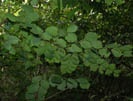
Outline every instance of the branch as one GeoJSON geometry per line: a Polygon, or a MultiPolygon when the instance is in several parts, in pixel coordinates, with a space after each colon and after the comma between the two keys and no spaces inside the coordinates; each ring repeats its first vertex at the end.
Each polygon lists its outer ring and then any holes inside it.
{"type": "Polygon", "coordinates": [[[69,89],[64,89],[66,90],[60,91],[46,98],[45,101],[46,101],[54,97],[59,94],[63,93],[65,91],[69,89]]]}

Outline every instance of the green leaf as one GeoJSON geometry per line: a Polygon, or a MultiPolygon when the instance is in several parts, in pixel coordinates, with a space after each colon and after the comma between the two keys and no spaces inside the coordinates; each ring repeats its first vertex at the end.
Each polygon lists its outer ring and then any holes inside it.
{"type": "Polygon", "coordinates": [[[128,57],[132,57],[133,56],[132,51],[124,51],[123,54],[123,56],[128,57]]]}
{"type": "MultiPolygon", "coordinates": [[[[105,2],[107,5],[111,5],[113,1],[114,0],[105,0],[105,2]]],[[[116,1],[117,1],[118,0],[116,0],[116,1]]]]}
{"type": "Polygon", "coordinates": [[[46,80],[41,80],[40,85],[38,92],[38,98],[37,96],[38,101],[40,101],[44,100],[45,97],[47,93],[49,86],[49,82],[46,80]]]}
{"type": "Polygon", "coordinates": [[[116,5],[120,5],[126,2],[124,1],[126,0],[116,0],[114,1],[118,4],[116,5]]]}
{"type": "Polygon", "coordinates": [[[90,71],[96,72],[98,69],[98,65],[94,64],[91,64],[90,67],[90,71]]]}
{"type": "Polygon", "coordinates": [[[77,41],[77,37],[75,33],[68,33],[68,35],[64,38],[69,42],[76,42],[77,41]]]}
{"type": "Polygon", "coordinates": [[[102,56],[107,58],[107,56],[108,58],[110,54],[106,48],[103,48],[99,50],[99,54],[102,56]]]}
{"type": "Polygon", "coordinates": [[[131,45],[124,45],[120,47],[120,49],[122,52],[127,51],[131,51],[133,48],[133,46],[131,45]]]}
{"type": "Polygon", "coordinates": [[[19,38],[15,36],[11,35],[5,35],[4,37],[7,42],[7,43],[12,44],[17,44],[19,42],[19,38]]]}
{"type": "Polygon", "coordinates": [[[97,41],[98,37],[98,35],[94,32],[88,32],[85,36],[85,40],[92,42],[97,41]]]}
{"type": "Polygon", "coordinates": [[[65,90],[66,86],[66,81],[62,79],[62,77],[56,74],[54,74],[50,76],[49,81],[50,85],[53,87],[57,87],[57,89],[61,90],[65,90]]]}
{"type": "Polygon", "coordinates": [[[65,90],[66,88],[66,81],[64,79],[61,84],[58,84],[57,89],[60,90],[65,90]]]}
{"type": "Polygon", "coordinates": [[[60,63],[62,59],[63,57],[64,59],[65,54],[65,50],[63,49],[58,49],[58,50],[54,52],[54,56],[53,61],[56,63],[60,63]]]}
{"type": "Polygon", "coordinates": [[[109,69],[112,71],[114,71],[116,67],[115,64],[109,64],[108,70],[109,69]]]}
{"type": "Polygon", "coordinates": [[[9,20],[14,22],[18,21],[17,17],[9,13],[7,13],[6,16],[9,20]]]}
{"type": "Polygon", "coordinates": [[[41,76],[37,76],[32,78],[32,83],[39,83],[42,78],[41,76]]]}
{"type": "Polygon", "coordinates": [[[37,84],[31,84],[29,87],[28,85],[27,92],[28,93],[32,94],[37,92],[39,88],[39,83],[35,83],[37,84]]]}
{"type": "Polygon", "coordinates": [[[123,55],[122,54],[119,48],[115,48],[111,50],[113,54],[115,57],[119,57],[123,55]]]}
{"type": "Polygon", "coordinates": [[[76,80],[78,81],[81,88],[84,89],[89,89],[90,85],[89,81],[85,78],[80,78],[76,80]]]}
{"type": "Polygon", "coordinates": [[[46,29],[45,31],[51,35],[53,36],[57,36],[58,34],[58,28],[55,26],[51,26],[47,28],[46,29]]]}
{"type": "MultiPolygon", "coordinates": [[[[47,92],[47,90],[43,89],[45,88],[40,87],[36,95],[36,101],[43,101],[45,98],[45,96],[47,92]]],[[[34,99],[35,99],[35,98],[34,97],[34,99]]]]}
{"type": "Polygon", "coordinates": [[[121,70],[115,70],[113,74],[115,78],[116,77],[120,77],[119,76],[121,72],[121,70]]]}
{"type": "Polygon", "coordinates": [[[40,35],[43,40],[51,40],[52,38],[52,36],[48,33],[46,32],[40,35]]]}
{"type": "Polygon", "coordinates": [[[38,47],[41,43],[41,42],[40,38],[32,37],[30,44],[31,48],[33,46],[37,46],[38,47]]]}
{"type": "Polygon", "coordinates": [[[30,26],[32,27],[31,32],[37,35],[39,34],[43,34],[43,30],[38,26],[34,24],[30,26]]]}
{"type": "Polygon", "coordinates": [[[64,48],[66,47],[66,41],[63,39],[59,39],[55,40],[55,43],[61,47],[64,48]]]}
{"type": "Polygon", "coordinates": [[[50,76],[49,81],[50,85],[54,87],[57,86],[62,83],[63,80],[62,80],[61,76],[57,75],[58,74],[54,74],[50,76]]]}
{"type": "Polygon", "coordinates": [[[39,18],[39,14],[38,16],[37,12],[35,12],[32,6],[27,5],[23,5],[22,8],[22,9],[19,14],[19,17],[18,15],[19,22],[22,22],[28,24],[34,21],[37,21],[39,18]]]}
{"type": "Polygon", "coordinates": [[[68,26],[67,31],[68,32],[76,32],[78,28],[76,25],[72,24],[68,26]]]}
{"type": "Polygon", "coordinates": [[[67,73],[71,73],[76,70],[77,66],[79,63],[79,59],[77,55],[71,55],[69,54],[65,56],[63,60],[62,58],[61,65],[61,73],[63,74],[67,73]]]}
{"type": "Polygon", "coordinates": [[[133,56],[132,52],[133,46],[131,45],[125,45],[120,47],[120,51],[122,52],[123,56],[128,57],[132,57],[133,56]]]}
{"type": "Polygon", "coordinates": [[[43,79],[40,81],[40,85],[44,90],[48,90],[49,86],[49,82],[45,79],[43,79]]]}
{"type": "Polygon", "coordinates": [[[96,2],[100,2],[102,0],[96,0],[96,2]]]}
{"type": "Polygon", "coordinates": [[[45,97],[50,86],[48,80],[47,80],[45,75],[44,75],[41,80],[39,86],[40,86],[37,93],[36,92],[37,95],[37,99],[36,97],[37,101],[43,101],[45,97]]]}
{"type": "Polygon", "coordinates": [[[91,65],[92,64],[97,64],[97,60],[101,59],[98,55],[92,52],[91,50],[86,50],[88,51],[84,53],[82,58],[85,66],[87,66],[87,67],[91,65]]]}
{"type": "Polygon", "coordinates": [[[80,43],[81,47],[85,49],[93,48],[92,47],[92,46],[90,42],[85,40],[82,40],[80,43]]]}
{"type": "Polygon", "coordinates": [[[73,88],[77,88],[78,84],[77,86],[77,81],[73,79],[69,78],[67,81],[67,88],[72,89],[73,88]]]}
{"type": "Polygon", "coordinates": [[[105,75],[111,76],[110,75],[114,72],[112,70],[108,69],[105,71],[105,75]]]}
{"type": "Polygon", "coordinates": [[[75,44],[72,44],[71,47],[68,47],[68,51],[71,52],[82,52],[82,49],[75,44]]]}
{"type": "Polygon", "coordinates": [[[50,0],[50,4],[53,10],[54,9],[58,8],[58,0],[50,0]]]}
{"type": "Polygon", "coordinates": [[[38,0],[33,0],[30,2],[32,6],[34,6],[38,4],[38,0]]]}
{"type": "Polygon", "coordinates": [[[93,47],[95,48],[98,49],[102,48],[102,44],[101,41],[91,41],[92,48],[93,47]]]}

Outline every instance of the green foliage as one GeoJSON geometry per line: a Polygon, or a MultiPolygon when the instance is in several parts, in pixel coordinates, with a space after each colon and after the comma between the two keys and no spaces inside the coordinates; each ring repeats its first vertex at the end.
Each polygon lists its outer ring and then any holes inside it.
{"type": "Polygon", "coordinates": [[[84,89],[88,89],[90,86],[90,84],[87,79],[83,78],[80,78],[76,80],[78,81],[81,88],[84,89]]]}
{"type": "Polygon", "coordinates": [[[77,35],[76,37],[75,33],[68,33],[68,35],[64,38],[69,42],[76,42],[77,40],[77,35]]]}
{"type": "Polygon", "coordinates": [[[32,84],[29,86],[28,86],[26,94],[26,99],[29,101],[43,101],[49,87],[49,82],[46,80],[47,79],[40,76],[36,76],[38,77],[34,77],[32,80],[32,84]]]}
{"type": "Polygon", "coordinates": [[[72,24],[73,25],[69,25],[67,29],[67,33],[68,32],[72,33],[70,32],[76,32],[78,28],[76,25],[72,24]]]}
{"type": "MultiPolygon", "coordinates": [[[[125,31],[126,27],[124,26],[130,26],[131,20],[128,21],[122,16],[129,15],[130,7],[129,2],[122,0],[98,0],[90,1],[78,0],[71,1],[55,0],[45,1],[31,0],[26,4],[21,3],[21,1],[15,2],[11,0],[11,2],[5,1],[1,3],[2,7],[6,7],[0,9],[0,52],[1,50],[0,57],[0,77],[0,81],[4,82],[0,87],[1,93],[0,91],[0,96],[6,93],[5,97],[2,97],[2,101],[10,100],[9,95],[14,97],[20,101],[43,101],[52,96],[51,95],[59,90],[62,92],[69,90],[73,91],[74,89],[79,90],[87,91],[87,95],[89,100],[99,101],[114,100],[111,93],[118,93],[119,95],[118,88],[120,87],[110,86],[114,88],[107,88],[108,82],[107,77],[112,78],[113,82],[118,79],[122,77],[132,77],[132,48],[133,50],[132,42],[130,39],[130,34],[133,31],[125,31]],[[12,8],[7,8],[8,4],[12,6],[12,8]],[[103,91],[104,96],[99,96],[103,91]],[[94,100],[98,95],[98,100],[94,100]],[[125,37],[128,37],[126,41],[125,37]],[[120,7],[123,5],[125,7],[120,7]]],[[[120,94],[126,92],[123,87],[120,94]]],[[[77,96],[80,96],[79,92],[77,96]]],[[[120,96],[116,94],[117,97],[120,96]]]]}

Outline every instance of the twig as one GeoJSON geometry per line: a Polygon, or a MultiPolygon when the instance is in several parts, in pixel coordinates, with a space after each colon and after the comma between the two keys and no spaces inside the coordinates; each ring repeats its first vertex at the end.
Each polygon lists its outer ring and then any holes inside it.
{"type": "Polygon", "coordinates": [[[54,97],[59,94],[63,93],[65,91],[69,89],[64,89],[66,90],[60,91],[44,99],[46,100],[43,101],[46,101],[54,97]]]}

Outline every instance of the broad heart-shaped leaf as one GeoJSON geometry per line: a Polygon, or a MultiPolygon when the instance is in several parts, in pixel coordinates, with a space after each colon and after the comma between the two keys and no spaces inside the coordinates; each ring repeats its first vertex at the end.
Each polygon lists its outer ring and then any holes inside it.
{"type": "Polygon", "coordinates": [[[98,49],[102,48],[102,44],[101,41],[91,41],[91,45],[95,48],[98,49]]]}
{"type": "Polygon", "coordinates": [[[36,84],[30,84],[32,85],[28,86],[27,91],[27,93],[32,94],[36,93],[38,91],[39,87],[39,83],[34,83],[36,84]]]}
{"type": "Polygon", "coordinates": [[[96,0],[96,2],[100,2],[102,0],[96,0]]]}
{"type": "Polygon", "coordinates": [[[96,64],[90,64],[90,71],[96,72],[97,71],[99,66],[96,64]]]}
{"type": "Polygon", "coordinates": [[[120,47],[119,47],[122,52],[127,51],[132,51],[133,47],[132,45],[125,45],[120,47]]]}
{"type": "Polygon", "coordinates": [[[56,44],[63,48],[67,47],[66,46],[66,41],[63,39],[56,39],[55,42],[56,44]]]}
{"type": "Polygon", "coordinates": [[[84,39],[91,42],[96,41],[97,41],[98,37],[98,35],[94,32],[88,32],[85,36],[85,38],[84,39]]]}
{"type": "Polygon", "coordinates": [[[20,39],[15,36],[6,34],[4,36],[5,43],[3,43],[4,48],[10,51],[8,52],[11,54],[15,54],[15,51],[12,45],[17,44],[18,44],[19,40],[20,39]]]}
{"type": "Polygon", "coordinates": [[[56,47],[53,45],[51,45],[50,43],[44,46],[45,48],[44,52],[46,61],[50,63],[53,63],[54,62],[53,59],[55,56],[56,47]]]}
{"type": "Polygon", "coordinates": [[[119,57],[122,56],[121,50],[118,48],[114,48],[111,50],[113,54],[115,57],[119,57]]]}
{"type": "MultiPolygon", "coordinates": [[[[105,2],[107,5],[111,5],[114,0],[105,0],[105,2]]],[[[116,0],[116,1],[117,1],[118,0],[116,0]]]]}
{"type": "Polygon", "coordinates": [[[41,76],[37,76],[32,78],[32,83],[39,83],[42,78],[41,76]]]}
{"type": "Polygon", "coordinates": [[[23,7],[22,5],[22,9],[19,14],[21,16],[18,16],[19,22],[28,23],[28,24],[34,21],[37,21],[39,17],[39,15],[34,11],[33,7],[28,5],[24,5],[23,7]]]}
{"type": "Polygon", "coordinates": [[[38,92],[36,93],[38,93],[37,97],[38,95],[37,100],[39,101],[43,101],[47,92],[47,91],[49,87],[49,83],[46,79],[42,79],[40,82],[40,86],[38,92]]]}
{"type": "Polygon", "coordinates": [[[54,52],[54,56],[52,60],[52,61],[56,63],[60,63],[62,59],[65,55],[66,54],[64,49],[61,49],[57,48],[59,49],[54,52]]]}
{"type": "Polygon", "coordinates": [[[92,46],[90,42],[85,40],[82,40],[80,43],[81,47],[85,49],[93,48],[92,47],[92,46]]]}
{"type": "Polygon", "coordinates": [[[115,78],[116,77],[120,77],[119,76],[121,72],[121,70],[114,70],[113,74],[115,78]]]}
{"type": "Polygon", "coordinates": [[[32,24],[31,27],[32,27],[31,32],[38,35],[43,33],[43,30],[38,26],[34,24],[32,24]]]}
{"type": "Polygon", "coordinates": [[[49,82],[52,87],[57,87],[57,89],[61,90],[65,90],[66,86],[66,81],[64,80],[63,79],[60,75],[56,74],[52,74],[49,79],[49,82]]]}
{"type": "Polygon", "coordinates": [[[105,71],[105,75],[111,76],[110,75],[114,72],[112,70],[108,69],[105,71]]]}
{"type": "Polygon", "coordinates": [[[65,54],[66,54],[64,49],[63,48],[59,48],[58,46],[58,48],[50,43],[46,45],[44,45],[44,52],[46,61],[50,63],[60,63],[62,59],[63,57],[64,59],[65,54]]]}
{"type": "Polygon", "coordinates": [[[58,0],[50,0],[49,3],[50,1],[50,5],[52,9],[54,9],[58,8],[58,0]]]}
{"type": "Polygon", "coordinates": [[[117,43],[112,43],[114,44],[109,44],[105,47],[110,48],[120,48],[121,46],[121,45],[117,43]]]}
{"type": "Polygon", "coordinates": [[[58,28],[55,26],[51,26],[47,28],[46,28],[45,32],[46,32],[53,36],[57,36],[58,34],[58,28]]]}
{"type": "Polygon", "coordinates": [[[82,49],[75,44],[72,44],[71,47],[68,47],[68,52],[82,52],[82,49]]]}
{"type": "Polygon", "coordinates": [[[103,48],[99,50],[99,54],[102,56],[107,58],[108,56],[109,58],[110,52],[108,52],[107,48],[103,48]]]}
{"type": "Polygon", "coordinates": [[[5,39],[7,43],[12,44],[17,44],[19,42],[19,38],[15,36],[11,35],[4,35],[4,39],[5,39]]]}
{"type": "Polygon", "coordinates": [[[31,0],[31,2],[30,2],[32,6],[36,6],[38,4],[38,0],[31,0]]]}
{"type": "Polygon", "coordinates": [[[15,16],[9,13],[7,13],[6,16],[10,21],[14,22],[18,21],[18,18],[15,16]]]}
{"type": "Polygon", "coordinates": [[[77,88],[78,85],[76,80],[69,78],[67,81],[67,88],[72,89],[73,88],[77,88]]]}
{"type": "Polygon", "coordinates": [[[48,32],[44,32],[44,33],[40,35],[43,40],[51,40],[52,38],[52,37],[48,32]]]}
{"type": "Polygon", "coordinates": [[[34,101],[36,98],[36,101],[40,101],[44,100],[46,94],[49,87],[49,82],[45,79],[40,76],[36,76],[38,77],[34,77],[32,80],[32,84],[27,88],[26,97],[26,98],[28,101],[31,100],[29,101],[34,101]]]}
{"type": "Polygon", "coordinates": [[[76,25],[72,24],[68,26],[67,31],[68,32],[76,32],[78,28],[76,25]]]}
{"type": "Polygon", "coordinates": [[[128,57],[132,57],[133,56],[132,52],[133,46],[131,45],[123,45],[125,46],[121,46],[120,49],[123,55],[123,56],[128,57]]]}
{"type": "Polygon", "coordinates": [[[128,57],[132,57],[133,56],[132,51],[124,51],[123,54],[123,56],[128,57]]]}
{"type": "Polygon", "coordinates": [[[82,57],[84,65],[88,67],[89,66],[92,64],[100,64],[96,61],[102,58],[99,57],[99,56],[90,50],[87,50],[83,55],[83,57],[82,57]]]}
{"type": "Polygon", "coordinates": [[[77,55],[75,54],[71,55],[69,54],[65,56],[63,60],[62,58],[61,64],[61,68],[60,66],[61,70],[62,75],[63,74],[67,73],[71,73],[76,70],[77,67],[79,63],[79,59],[77,55]]]}
{"type": "Polygon", "coordinates": [[[38,47],[41,43],[41,39],[36,37],[32,37],[31,41],[30,42],[30,46],[32,47],[33,46],[37,46],[38,47]]]}
{"type": "Polygon", "coordinates": [[[66,88],[66,80],[63,80],[61,84],[58,84],[57,89],[60,90],[65,90],[66,88]]]}
{"type": "Polygon", "coordinates": [[[77,37],[75,33],[68,33],[68,35],[64,38],[69,42],[76,42],[77,41],[77,37]]]}
{"type": "Polygon", "coordinates": [[[63,79],[61,78],[62,77],[56,74],[54,74],[50,76],[49,81],[50,85],[54,87],[57,86],[62,83],[63,79]]]}
{"type": "Polygon", "coordinates": [[[118,4],[116,5],[120,5],[126,2],[124,1],[126,0],[116,0],[114,1],[118,4]]]}
{"type": "Polygon", "coordinates": [[[39,83],[42,78],[41,76],[36,76],[32,78],[32,83],[39,83]]]}
{"type": "Polygon", "coordinates": [[[82,89],[89,89],[90,85],[89,81],[85,78],[79,78],[76,80],[80,83],[79,84],[82,89]]]}
{"type": "Polygon", "coordinates": [[[48,80],[44,79],[43,78],[40,82],[40,86],[44,89],[47,90],[49,88],[49,84],[48,80]]]}

